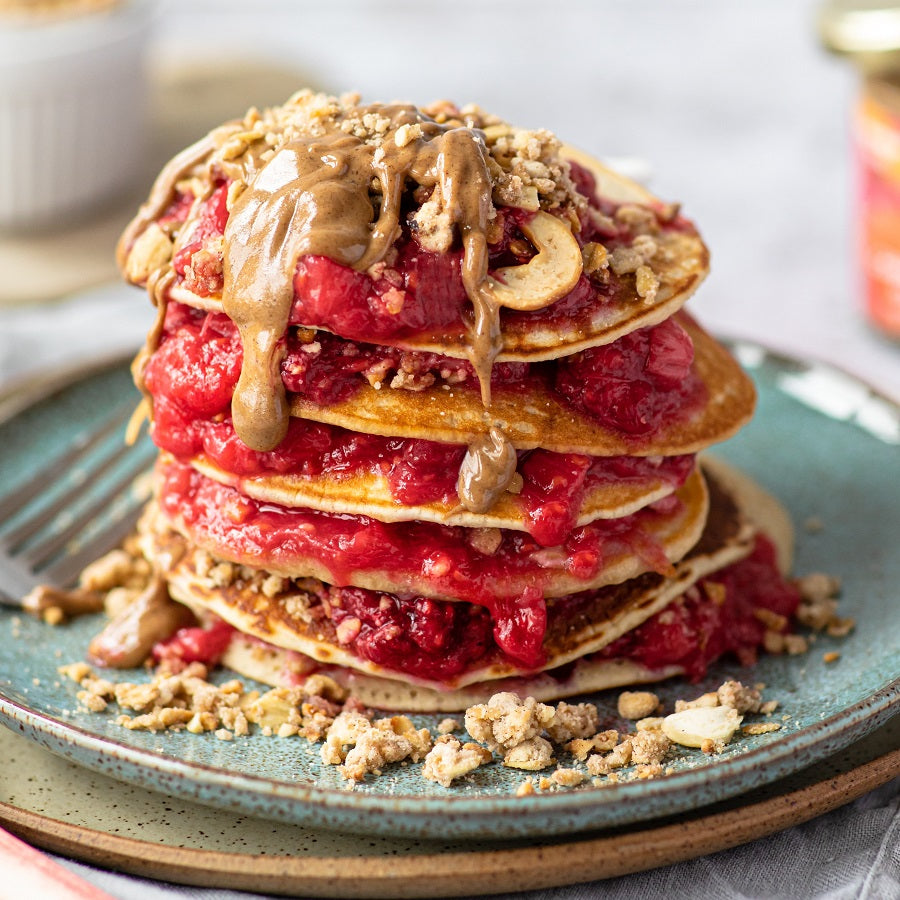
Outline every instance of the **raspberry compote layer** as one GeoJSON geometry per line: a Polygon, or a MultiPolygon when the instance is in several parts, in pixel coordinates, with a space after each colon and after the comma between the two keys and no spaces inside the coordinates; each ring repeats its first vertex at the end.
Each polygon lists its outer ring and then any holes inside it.
{"type": "Polygon", "coordinates": [[[680,666],[691,680],[698,680],[704,676],[710,663],[724,654],[733,654],[742,665],[754,665],[766,631],[772,618],[758,616],[755,611],[762,610],[777,614],[789,622],[795,614],[800,598],[798,588],[782,577],[777,567],[775,546],[763,535],[758,535],[752,553],[746,558],[703,579],[680,598],[641,626],[606,647],[599,656],[606,658],[625,657],[652,669],[673,665],[680,666]]]}
{"type": "MultiPolygon", "coordinates": [[[[525,602],[516,618],[494,621],[486,607],[417,597],[405,597],[358,588],[322,586],[310,614],[331,621],[339,644],[359,658],[401,675],[449,684],[464,672],[503,663],[538,670],[548,661],[541,644],[546,628],[563,631],[565,620],[590,618],[591,610],[606,611],[618,587],[612,586],[559,598],[542,608],[525,602]]],[[[692,681],[702,678],[714,661],[731,653],[745,666],[754,663],[766,630],[756,612],[761,609],[791,620],[800,599],[797,589],[779,575],[771,542],[760,534],[751,555],[701,580],[673,603],[590,658],[595,660],[628,659],[655,671],[678,665],[692,681]]],[[[206,627],[183,628],[154,648],[154,658],[215,664],[239,632],[219,620],[206,627]]]]}
{"type": "MultiPolygon", "coordinates": [[[[672,318],[658,325],[637,330],[608,345],[587,350],[556,360],[537,363],[497,363],[492,370],[492,386],[518,391],[525,398],[537,391],[553,390],[564,404],[586,413],[602,425],[632,438],[649,440],[676,421],[693,415],[705,400],[706,390],[693,365],[693,344],[687,332],[672,318]]],[[[467,360],[343,340],[327,333],[288,328],[280,374],[289,396],[298,396],[325,407],[351,398],[363,385],[374,384],[385,390],[419,391],[439,382],[480,395],[475,371],[467,360]]],[[[242,368],[243,354],[238,330],[225,314],[203,312],[178,303],[170,303],[159,345],[148,361],[143,375],[148,389],[159,402],[174,405],[183,419],[226,415],[242,368]]]]}
{"type": "Polygon", "coordinates": [[[415,589],[434,596],[486,606],[495,620],[516,618],[524,607],[544,607],[543,594],[553,592],[554,583],[582,582],[587,586],[602,577],[604,567],[618,560],[637,558],[646,570],[668,572],[671,566],[654,532],[680,521],[685,508],[678,495],[671,495],[627,517],[597,521],[573,530],[559,547],[544,548],[525,532],[497,529],[498,541],[485,548],[480,530],[415,521],[386,523],[364,516],[340,515],[255,501],[231,487],[208,479],[189,466],[171,460],[158,466],[158,499],[163,515],[195,543],[222,558],[292,576],[312,575],[341,586],[377,579],[401,591],[415,589]]]}
{"type": "MultiPolygon", "coordinates": [[[[320,255],[301,255],[294,274],[294,301],[290,317],[291,324],[323,328],[350,340],[387,342],[421,336],[464,336],[472,310],[461,276],[462,250],[458,245],[441,254],[422,248],[410,226],[405,223],[388,259],[361,273],[320,255]]],[[[226,203],[229,181],[218,181],[210,195],[194,207],[192,194],[178,194],[159,222],[171,230],[192,218],[172,262],[181,286],[200,297],[216,296],[223,290],[223,238],[229,215],[226,203]]],[[[583,274],[570,292],[543,309],[525,313],[501,309],[501,322],[506,325],[544,328],[588,322],[593,312],[605,305],[632,302],[634,293],[633,279],[606,272],[601,279],[583,274]]],[[[610,251],[631,244],[637,233],[635,224],[615,217],[619,205],[596,195],[596,181],[588,171],[572,163],[572,177],[586,201],[575,236],[581,245],[597,240],[610,251]]],[[[535,252],[520,228],[534,215],[524,210],[502,207],[497,209],[488,244],[490,270],[527,263],[535,252]]],[[[673,208],[657,202],[646,207],[657,233],[697,234],[692,224],[673,208]]]]}

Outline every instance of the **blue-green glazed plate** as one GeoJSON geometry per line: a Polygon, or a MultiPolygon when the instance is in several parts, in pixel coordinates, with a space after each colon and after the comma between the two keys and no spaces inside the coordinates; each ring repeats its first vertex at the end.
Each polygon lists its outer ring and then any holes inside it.
{"type": "MultiPolygon", "coordinates": [[[[554,790],[520,798],[514,794],[526,774],[491,763],[448,790],[421,778],[418,765],[393,766],[350,790],[335,768],[321,765],[317,747],[300,738],[281,739],[255,734],[226,743],[209,734],[129,732],[114,723],[115,715],[78,711],[74,683],[56,674],[59,665],[81,659],[101,620],[92,616],[55,628],[10,610],[0,612],[0,720],[53,752],[108,776],[192,801],[273,820],[342,831],[433,838],[519,838],[618,827],[693,810],[767,784],[831,756],[888,720],[900,707],[900,408],[855,380],[828,367],[778,357],[754,345],[735,344],[735,352],[757,382],[760,406],[752,424],[716,452],[744,469],[782,500],[797,522],[796,572],[827,571],[843,579],[841,614],[856,619],[856,630],[841,640],[820,635],[805,656],[765,656],[752,671],[726,661],[715,666],[703,682],[692,685],[676,680],[658,687],[669,709],[677,698],[690,698],[730,678],[766,683],[764,697],[779,700],[779,731],[734,740],[718,757],[681,748],[669,762],[671,774],[652,780],[554,790]],[[841,656],[829,664],[822,658],[833,650],[841,656]]],[[[133,392],[125,364],[81,375],[0,423],[0,494],[24,479],[61,446],[133,392]]],[[[592,696],[611,726],[616,724],[616,690],[592,696]]],[[[416,722],[435,728],[439,717],[418,716],[416,722]]],[[[128,681],[147,677],[141,672],[126,672],[128,681]]]]}

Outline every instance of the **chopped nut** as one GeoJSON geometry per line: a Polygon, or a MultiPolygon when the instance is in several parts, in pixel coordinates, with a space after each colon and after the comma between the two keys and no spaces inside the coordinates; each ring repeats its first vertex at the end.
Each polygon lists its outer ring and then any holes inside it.
{"type": "Polygon", "coordinates": [[[854,629],[856,624],[854,618],[836,618],[828,624],[826,628],[826,633],[832,637],[844,637],[854,629]]]}
{"type": "Polygon", "coordinates": [[[690,747],[702,747],[705,741],[709,741],[727,743],[739,727],[743,717],[730,707],[715,706],[687,708],[665,717],[662,727],[663,733],[673,742],[690,747]]]}
{"type": "Polygon", "coordinates": [[[519,797],[534,795],[535,792],[531,775],[518,785],[515,794],[519,797]]]}
{"type": "Polygon", "coordinates": [[[786,650],[789,655],[799,655],[808,652],[808,642],[806,638],[800,635],[792,634],[788,634],[784,636],[784,645],[786,650]]]}
{"type": "Polygon", "coordinates": [[[608,254],[607,250],[602,244],[594,242],[589,242],[582,247],[583,269],[586,275],[591,275],[599,270],[607,268],[609,264],[608,254]]]}
{"type": "Polygon", "coordinates": [[[569,787],[580,785],[585,779],[584,773],[576,769],[558,768],[550,776],[553,782],[560,786],[569,787]]]}
{"type": "Polygon", "coordinates": [[[763,722],[761,723],[753,723],[742,726],[741,730],[743,734],[752,735],[758,735],[772,732],[782,729],[780,724],[772,722],[763,722]]]}
{"type": "Polygon", "coordinates": [[[782,632],[788,627],[789,621],[786,617],[763,607],[758,607],[753,610],[753,615],[771,631],[782,632]]]}
{"type": "Polygon", "coordinates": [[[590,752],[603,752],[613,749],[619,742],[619,733],[614,730],[607,730],[596,734],[588,739],[575,739],[565,744],[564,748],[580,761],[585,760],[590,752]]]}
{"type": "Polygon", "coordinates": [[[617,706],[619,716],[632,720],[643,719],[652,715],[659,708],[659,698],[655,693],[644,691],[625,691],[619,694],[617,706]]]}
{"type": "Polygon", "coordinates": [[[635,271],[636,285],[636,293],[648,304],[652,303],[656,298],[660,284],[660,280],[657,274],[648,265],[644,264],[639,266],[635,271]]]}

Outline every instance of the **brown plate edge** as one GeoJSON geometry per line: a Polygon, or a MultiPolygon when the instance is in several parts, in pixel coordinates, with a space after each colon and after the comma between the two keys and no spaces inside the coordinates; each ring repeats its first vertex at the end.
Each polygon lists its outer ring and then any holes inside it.
{"type": "Polygon", "coordinates": [[[358,898],[408,898],[474,895],[549,888],[620,876],[685,861],[743,844],[805,822],[848,803],[900,774],[900,747],[855,768],[807,786],[760,801],[666,825],[549,845],[499,850],[427,854],[405,857],[373,855],[310,858],[245,854],[162,846],[67,823],[0,801],[0,825],[37,847],[103,868],[180,884],[304,896],[358,898]]]}

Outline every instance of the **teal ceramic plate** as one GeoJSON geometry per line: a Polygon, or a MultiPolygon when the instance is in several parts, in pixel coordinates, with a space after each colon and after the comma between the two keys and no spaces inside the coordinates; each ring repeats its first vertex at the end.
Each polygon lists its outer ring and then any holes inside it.
{"type": "MultiPolygon", "coordinates": [[[[805,656],[764,657],[753,671],[722,662],[699,685],[671,682],[658,688],[667,705],[714,687],[727,677],[766,683],[765,697],[779,700],[785,720],[779,731],[736,740],[717,758],[684,749],[671,760],[672,775],[594,788],[593,784],[520,798],[514,795],[524,773],[490,763],[461,784],[447,790],[421,778],[417,766],[395,766],[349,791],[335,768],[321,765],[317,748],[300,739],[267,738],[258,734],[226,743],[211,735],[131,733],[114,724],[114,716],[77,711],[74,684],[56,675],[59,664],[79,660],[100,622],[90,617],[56,629],[11,611],[0,612],[0,720],[54,752],[105,775],[204,804],[281,821],[339,830],[433,838],[520,837],[567,833],[625,825],[688,811],[755,789],[828,757],[888,720],[900,707],[900,552],[900,409],[855,380],[824,366],[783,359],[754,346],[738,344],[734,350],[756,380],[761,401],[753,423],[717,452],[750,473],[783,500],[798,524],[797,572],[824,571],[840,575],[844,585],[841,612],[857,619],[856,631],[844,639],[820,637],[805,656]],[[840,653],[839,661],[826,663],[822,657],[831,650],[840,653]]],[[[82,376],[0,424],[0,485],[14,486],[111,405],[125,401],[132,391],[125,365],[82,376]]],[[[614,725],[616,691],[592,696],[614,725]]],[[[436,726],[436,717],[423,716],[419,724],[436,726]]]]}

